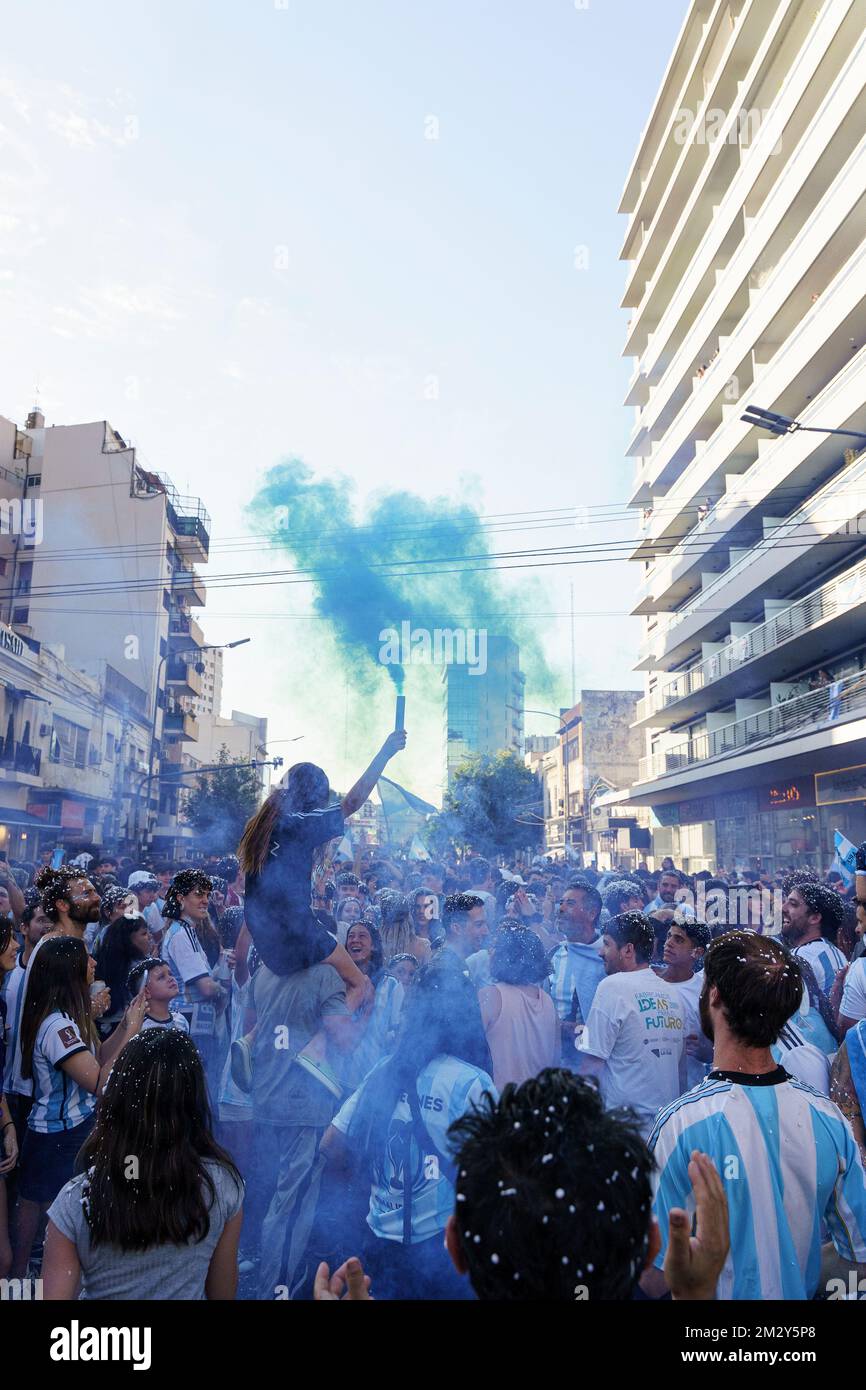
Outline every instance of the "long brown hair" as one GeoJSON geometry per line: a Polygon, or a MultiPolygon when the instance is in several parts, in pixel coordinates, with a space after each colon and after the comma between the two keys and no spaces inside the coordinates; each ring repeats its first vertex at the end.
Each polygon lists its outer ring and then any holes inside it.
{"type": "Polygon", "coordinates": [[[40,1026],[49,1015],[57,1011],[66,1014],[74,1021],[85,1044],[94,1044],[95,1036],[92,1023],[87,973],[88,956],[83,941],[73,937],[49,937],[41,942],[32,959],[22,1009],[20,1026],[21,1046],[21,1070],[23,1078],[31,1078],[34,1047],[40,1026]]]}
{"type": "Polygon", "coordinates": [[[300,763],[292,766],[286,775],[285,785],[273,790],[260,808],[247,824],[238,851],[242,871],[246,874],[261,873],[267,858],[276,827],[282,815],[288,812],[306,812],[326,805],[330,790],[327,776],[321,768],[311,763],[300,763]]]}

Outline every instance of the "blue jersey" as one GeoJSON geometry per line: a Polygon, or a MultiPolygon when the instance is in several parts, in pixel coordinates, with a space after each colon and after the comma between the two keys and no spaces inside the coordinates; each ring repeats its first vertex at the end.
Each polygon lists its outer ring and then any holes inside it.
{"type": "Polygon", "coordinates": [[[95,1109],[96,1097],[73,1081],[63,1068],[62,1063],[80,1052],[94,1052],[91,1044],[83,1039],[74,1020],[60,1011],[55,1011],[44,1019],[38,1030],[33,1051],[32,1066],[34,1103],[27,1120],[28,1127],[39,1133],[55,1133],[73,1129],[91,1117],[95,1109]]]}
{"type": "Polygon", "coordinates": [[[825,994],[829,994],[839,970],[844,969],[848,963],[842,952],[834,945],[822,937],[821,939],[793,948],[794,955],[805,960],[811,967],[819,987],[825,994]]]}
{"type": "Polygon", "coordinates": [[[578,1023],[587,1023],[598,984],[605,976],[604,965],[600,953],[600,938],[590,944],[565,942],[556,947],[551,956],[551,976],[549,988],[560,1021],[572,1019],[578,1023]]]}
{"type": "MultiPolygon", "coordinates": [[[[417,1092],[423,1131],[419,1133],[414,1125],[407,1096],[402,1096],[394,1110],[378,1172],[372,1186],[368,1222],[373,1233],[381,1239],[404,1240],[404,1177],[406,1160],[411,1164],[411,1244],[415,1244],[441,1234],[455,1208],[455,1190],[450,1176],[454,1168],[447,1133],[449,1126],[479,1103],[485,1092],[498,1096],[492,1079],[486,1072],[451,1055],[442,1054],[430,1060],[417,1077],[417,1092]]],[[[343,1134],[348,1134],[362,1091],[386,1062],[382,1061],[341,1108],[331,1123],[343,1134]]]]}
{"type": "Polygon", "coordinates": [[[0,986],[0,994],[6,1003],[6,1046],[5,1067],[0,1079],[0,1092],[11,1094],[14,1089],[13,1084],[14,1067],[24,994],[24,985],[26,977],[26,967],[20,965],[20,958],[12,970],[5,975],[0,986]]]}
{"type": "Polygon", "coordinates": [[[717,1286],[717,1298],[740,1300],[809,1300],[815,1295],[820,1280],[822,1223],[826,1224],[838,1254],[850,1262],[866,1262],[866,1178],[853,1133],[835,1103],[780,1069],[769,1074],[769,1084],[746,1084],[724,1072],[711,1072],[705,1081],[660,1112],[648,1143],[656,1161],[654,1213],[658,1221],[663,1246],[655,1263],[662,1268],[668,1237],[668,1217],[673,1206],[695,1211],[687,1168],[693,1149],[710,1155],[723,1181],[728,1202],[731,1248],[717,1286]]]}

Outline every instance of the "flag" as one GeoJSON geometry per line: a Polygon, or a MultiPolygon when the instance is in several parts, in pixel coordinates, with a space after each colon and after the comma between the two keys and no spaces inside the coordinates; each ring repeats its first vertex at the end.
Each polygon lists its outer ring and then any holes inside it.
{"type": "Polygon", "coordinates": [[[346,860],[350,862],[354,861],[354,851],[352,843],[351,832],[347,826],[345,833],[333,853],[332,857],[334,861],[341,861],[346,860]]]}
{"type": "Polygon", "coordinates": [[[422,843],[417,833],[413,838],[409,850],[409,858],[416,860],[430,860],[430,855],[422,843]]]}
{"type": "Polygon", "coordinates": [[[841,875],[846,888],[850,888],[854,882],[856,847],[837,829],[834,835],[835,854],[832,867],[841,875]]]}
{"type": "Polygon", "coordinates": [[[390,842],[394,844],[405,844],[417,835],[428,816],[436,814],[438,809],[389,779],[380,776],[377,787],[382,806],[387,835],[390,842]]]}

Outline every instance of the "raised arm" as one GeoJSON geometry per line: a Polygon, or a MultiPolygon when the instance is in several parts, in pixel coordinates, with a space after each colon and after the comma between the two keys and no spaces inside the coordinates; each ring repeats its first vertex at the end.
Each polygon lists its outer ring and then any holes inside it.
{"type": "Polygon", "coordinates": [[[346,795],[341,804],[342,815],[347,818],[356,812],[367,800],[391,758],[406,746],[407,738],[405,730],[391,732],[377,754],[356,783],[346,795]]]}

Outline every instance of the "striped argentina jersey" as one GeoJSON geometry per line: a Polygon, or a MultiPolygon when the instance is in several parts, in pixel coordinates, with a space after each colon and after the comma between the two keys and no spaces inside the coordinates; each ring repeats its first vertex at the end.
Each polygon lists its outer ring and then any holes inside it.
{"type": "Polygon", "coordinates": [[[5,1072],[0,1078],[0,1093],[13,1094],[13,1081],[16,1052],[24,994],[26,969],[17,962],[12,970],[5,975],[0,986],[0,993],[6,1002],[7,1010],[7,1046],[5,1072]]]}
{"type": "Polygon", "coordinates": [[[813,971],[819,986],[825,994],[829,994],[839,970],[844,969],[848,963],[842,952],[828,940],[823,939],[811,941],[793,949],[793,954],[807,961],[813,971]]]}
{"type": "Polygon", "coordinates": [[[663,1244],[655,1265],[662,1268],[668,1237],[668,1219],[672,1206],[695,1211],[687,1166],[695,1148],[711,1156],[724,1183],[729,1209],[731,1248],[717,1286],[718,1299],[751,1300],[762,1299],[811,1300],[820,1279],[822,1220],[826,1222],[838,1254],[851,1262],[866,1262],[866,1178],[852,1131],[836,1105],[780,1069],[769,1074],[771,1084],[744,1084],[722,1072],[711,1072],[705,1081],[660,1112],[648,1143],[656,1161],[654,1210],[663,1244]]]}
{"type": "MultiPolygon", "coordinates": [[[[378,1238],[403,1241],[404,1167],[407,1155],[411,1166],[411,1244],[415,1244],[441,1234],[455,1208],[455,1191],[450,1175],[454,1170],[447,1134],[450,1125],[480,1103],[485,1091],[499,1098],[491,1077],[484,1071],[451,1055],[439,1054],[421,1069],[416,1082],[423,1134],[416,1134],[407,1096],[398,1100],[389,1126],[383,1161],[372,1184],[367,1224],[378,1238]]],[[[383,1059],[333,1118],[332,1123],[342,1134],[349,1134],[361,1093],[388,1059],[383,1059]]]]}
{"type": "Polygon", "coordinates": [[[554,949],[550,957],[551,975],[549,983],[549,990],[560,1021],[572,1019],[579,1023],[586,1023],[598,985],[605,976],[604,966],[600,953],[601,939],[589,943],[563,942],[554,949]]]}
{"type": "Polygon", "coordinates": [[[37,1032],[32,1060],[34,1102],[27,1119],[27,1126],[36,1132],[47,1134],[74,1129],[92,1116],[96,1103],[96,1096],[77,1084],[63,1069],[62,1063],[82,1052],[93,1051],[92,1045],[83,1039],[74,1020],[60,1011],[54,1011],[43,1020],[37,1032]]]}

